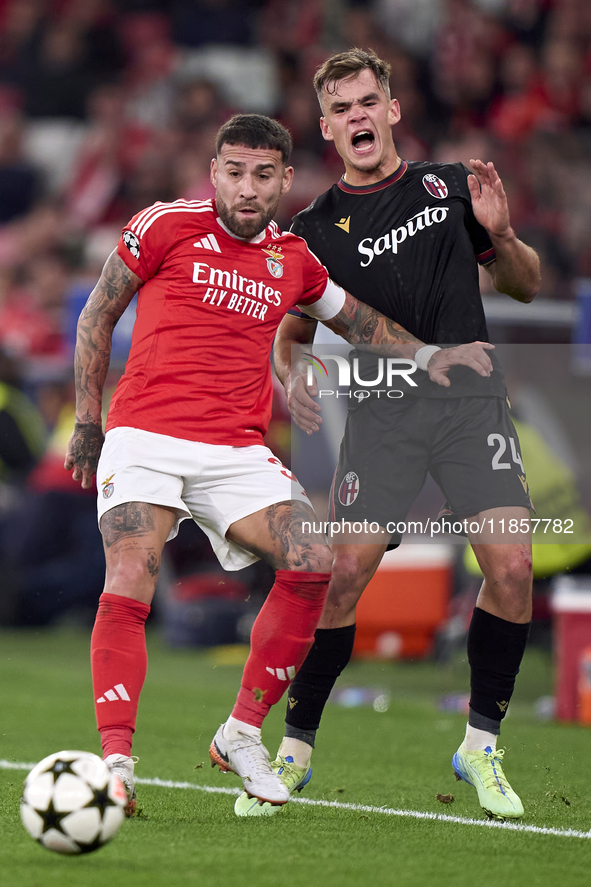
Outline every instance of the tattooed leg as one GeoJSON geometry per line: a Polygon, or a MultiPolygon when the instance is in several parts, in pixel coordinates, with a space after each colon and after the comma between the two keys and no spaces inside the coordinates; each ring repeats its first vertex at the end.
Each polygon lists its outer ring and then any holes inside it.
{"type": "Polygon", "coordinates": [[[315,531],[319,522],[311,507],[302,502],[301,501],[280,502],[246,517],[232,524],[227,533],[227,538],[250,551],[269,563],[275,569],[292,570],[310,572],[330,572],[332,557],[324,535],[315,531]]]}
{"type": "Polygon", "coordinates": [[[159,573],[163,546],[176,518],[175,510],[143,502],[128,502],[112,508],[103,515],[101,525],[106,562],[106,573],[105,592],[130,598],[150,604],[154,593],[159,573]]]}
{"type": "MultiPolygon", "coordinates": [[[[112,760],[111,755],[130,756],[140,697],[146,675],[148,662],[145,627],[157,581],[162,549],[175,519],[175,512],[171,509],[140,502],[129,502],[113,507],[102,516],[101,523],[107,569],[105,588],[101,596],[91,639],[91,663],[97,725],[100,732],[104,758],[112,760]]],[[[135,803],[129,791],[129,816],[135,803]]]]}

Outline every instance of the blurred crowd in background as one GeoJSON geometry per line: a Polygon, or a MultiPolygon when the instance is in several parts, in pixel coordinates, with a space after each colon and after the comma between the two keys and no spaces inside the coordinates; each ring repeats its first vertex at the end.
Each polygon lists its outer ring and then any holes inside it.
{"type": "MultiPolygon", "coordinates": [[[[260,112],[277,117],[293,133],[295,182],[276,219],[282,226],[341,175],[341,164],[331,143],[322,140],[318,122],[320,112],[311,83],[315,70],[329,54],[352,45],[373,49],[392,64],[392,94],[400,100],[402,119],[394,133],[399,155],[410,160],[494,160],[503,180],[516,232],[541,254],[543,275],[541,297],[566,303],[575,299],[577,280],[591,276],[591,7],[589,0],[124,0],[0,0],[0,565],[3,575],[0,624],[45,624],[76,608],[94,611],[103,576],[102,550],[96,525],[94,494],[78,489],[61,465],[73,418],[72,358],[77,317],[124,225],[132,215],[152,202],[213,197],[209,169],[216,129],[234,112],[260,112]]],[[[170,547],[171,568],[177,576],[218,575],[207,544],[188,532],[188,523],[170,547]]],[[[279,391],[269,444],[289,462],[289,422],[279,391]]],[[[120,321],[114,345],[111,384],[122,370],[133,319],[133,309],[120,321]]],[[[265,588],[265,566],[247,576],[232,578],[246,584],[226,596],[237,600],[246,586],[265,588]]]]}

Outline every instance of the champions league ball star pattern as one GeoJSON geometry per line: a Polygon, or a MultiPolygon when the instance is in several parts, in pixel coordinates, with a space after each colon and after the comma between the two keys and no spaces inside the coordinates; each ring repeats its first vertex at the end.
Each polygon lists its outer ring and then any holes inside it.
{"type": "Polygon", "coordinates": [[[125,817],[124,809],[127,802],[127,795],[121,779],[111,772],[103,760],[93,753],[65,750],[46,757],[32,769],[25,781],[20,810],[23,825],[31,837],[47,849],[63,854],[72,855],[91,852],[100,848],[114,837],[125,817]]]}
{"type": "Polygon", "coordinates": [[[125,231],[122,236],[123,242],[130,252],[135,259],[139,261],[140,253],[139,242],[137,238],[133,233],[129,231],[125,231]]]}

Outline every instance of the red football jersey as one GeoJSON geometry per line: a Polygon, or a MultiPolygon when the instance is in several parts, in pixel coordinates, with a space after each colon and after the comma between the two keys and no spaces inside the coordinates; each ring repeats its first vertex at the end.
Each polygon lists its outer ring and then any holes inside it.
{"type": "Polygon", "coordinates": [[[232,236],[221,224],[213,201],[176,201],[172,203],[157,203],[136,215],[124,229],[117,247],[118,255],[144,282],[139,290],[137,312],[128,361],[111,403],[106,427],[128,426],[185,439],[236,446],[261,444],[270,419],[272,399],[270,353],[274,336],[281,319],[295,304],[311,306],[322,297],[328,285],[328,273],[299,236],[281,232],[273,221],[254,241],[246,242],[232,236]]]}

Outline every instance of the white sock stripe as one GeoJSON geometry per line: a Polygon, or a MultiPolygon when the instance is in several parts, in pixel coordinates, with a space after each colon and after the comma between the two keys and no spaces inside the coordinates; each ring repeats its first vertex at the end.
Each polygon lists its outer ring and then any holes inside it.
{"type": "Polygon", "coordinates": [[[280,668],[276,668],[276,672],[278,679],[282,681],[286,681],[288,679],[284,670],[280,668]]]}
{"type": "Polygon", "coordinates": [[[289,666],[287,669],[288,678],[292,680],[294,679],[296,674],[296,670],[294,666],[289,666]]]}
{"type": "Polygon", "coordinates": [[[114,688],[120,696],[122,700],[127,701],[131,701],[129,696],[124,685],[122,684],[117,684],[114,688]]]}
{"type": "Polygon", "coordinates": [[[104,695],[108,701],[117,701],[119,700],[119,696],[117,694],[114,690],[108,690],[104,695]]]}

